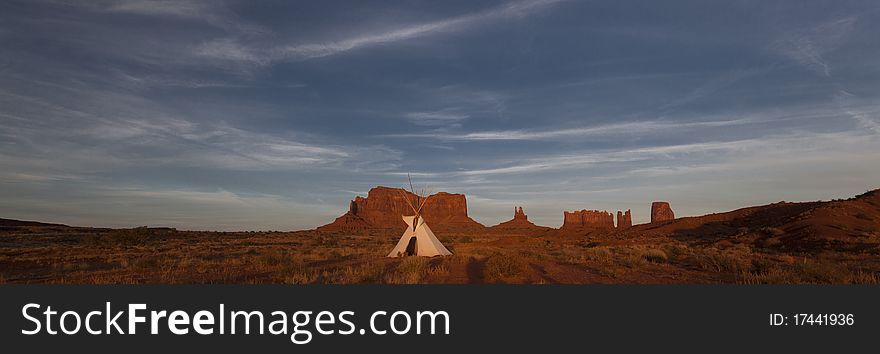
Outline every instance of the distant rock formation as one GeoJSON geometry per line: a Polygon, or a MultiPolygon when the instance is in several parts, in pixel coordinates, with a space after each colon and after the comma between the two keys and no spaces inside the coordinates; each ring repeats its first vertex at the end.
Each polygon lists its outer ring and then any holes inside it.
{"type": "Polygon", "coordinates": [[[540,226],[536,225],[528,220],[527,216],[524,212],[522,207],[514,207],[514,217],[510,220],[491,227],[491,229],[498,230],[522,230],[526,229],[530,230],[549,229],[548,227],[540,226]]]}
{"type": "Polygon", "coordinates": [[[60,224],[51,223],[47,223],[32,221],[25,221],[12,219],[8,219],[0,218],[0,227],[62,227],[67,228],[71,226],[60,224]]]}
{"type": "Polygon", "coordinates": [[[350,203],[349,211],[337,218],[331,223],[317,228],[318,231],[335,231],[358,232],[366,231],[373,228],[372,225],[357,214],[357,204],[353,199],[350,203]]]}
{"type": "MultiPolygon", "coordinates": [[[[317,231],[333,231],[360,232],[370,230],[392,230],[403,229],[407,226],[400,216],[407,215],[415,215],[404,197],[409,199],[412,203],[416,203],[417,196],[400,188],[391,188],[381,186],[370,189],[366,198],[359,196],[350,202],[349,209],[345,214],[339,217],[332,223],[319,227],[317,231]]],[[[486,227],[467,216],[467,203],[464,195],[439,192],[429,197],[422,210],[422,215],[431,228],[435,230],[453,230],[470,231],[481,230],[486,227]]]]}
{"type": "Polygon", "coordinates": [[[608,228],[612,229],[615,227],[614,222],[614,218],[611,212],[594,210],[581,210],[579,211],[571,211],[573,212],[564,211],[564,221],[562,229],[597,228],[608,228]]]}
{"type": "Polygon", "coordinates": [[[670,207],[670,204],[667,202],[653,202],[651,209],[651,223],[666,221],[675,219],[674,213],[670,207]]]}
{"type": "Polygon", "coordinates": [[[631,210],[628,209],[625,213],[621,212],[622,211],[617,211],[617,230],[624,230],[632,227],[632,221],[631,210]]]}
{"type": "Polygon", "coordinates": [[[526,220],[527,222],[528,218],[527,216],[524,212],[522,207],[515,207],[515,211],[513,220],[526,220]]]}

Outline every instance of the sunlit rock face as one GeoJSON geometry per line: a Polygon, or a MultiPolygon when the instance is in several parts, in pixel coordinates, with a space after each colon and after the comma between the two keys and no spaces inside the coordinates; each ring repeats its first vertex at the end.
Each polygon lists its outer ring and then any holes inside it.
{"type": "MultiPolygon", "coordinates": [[[[345,231],[356,232],[372,230],[403,229],[407,226],[400,216],[415,214],[410,204],[416,205],[421,202],[416,195],[400,188],[392,188],[379,186],[371,189],[366,198],[359,196],[350,202],[349,211],[339,217],[332,223],[319,227],[318,231],[345,231]]],[[[421,214],[433,230],[451,230],[472,231],[486,229],[483,225],[470,218],[467,213],[467,203],[465,195],[440,192],[428,197],[422,209],[421,214]]]]}

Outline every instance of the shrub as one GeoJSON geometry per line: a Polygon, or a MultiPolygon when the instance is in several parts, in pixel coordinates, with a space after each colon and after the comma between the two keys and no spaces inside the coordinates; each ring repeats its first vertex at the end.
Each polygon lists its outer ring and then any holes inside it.
{"type": "Polygon", "coordinates": [[[664,246],[664,251],[667,255],[669,261],[681,262],[693,257],[694,251],[690,249],[687,245],[681,244],[669,244],[664,246]]]}
{"type": "Polygon", "coordinates": [[[613,262],[613,255],[611,251],[608,247],[596,247],[585,250],[584,256],[587,260],[594,261],[600,263],[607,264],[613,262]]]}
{"type": "Polygon", "coordinates": [[[721,251],[716,249],[706,249],[700,254],[695,254],[695,258],[697,262],[702,269],[718,272],[730,272],[739,273],[750,270],[752,265],[752,256],[751,251],[745,248],[733,248],[735,249],[721,251]]]}
{"type": "Polygon", "coordinates": [[[490,256],[486,261],[485,268],[485,276],[486,280],[492,282],[519,275],[523,270],[525,266],[524,261],[518,256],[513,256],[498,254],[490,256]]]}
{"type": "Polygon", "coordinates": [[[757,241],[757,244],[761,246],[761,247],[770,248],[776,248],[782,245],[783,244],[781,239],[777,237],[770,237],[762,239],[761,239],[757,241]]]}
{"type": "Polygon", "coordinates": [[[780,236],[785,234],[785,231],[779,228],[771,227],[762,227],[759,231],[767,235],[774,236],[780,236]]]}
{"type": "Polygon", "coordinates": [[[648,261],[654,263],[667,263],[668,258],[665,252],[661,250],[657,249],[649,249],[642,253],[642,257],[648,261]]]}
{"type": "Polygon", "coordinates": [[[583,243],[583,247],[586,248],[594,248],[599,246],[602,244],[599,242],[594,241],[592,242],[587,242],[583,243]]]}
{"type": "Polygon", "coordinates": [[[635,253],[626,253],[618,255],[618,259],[619,263],[629,268],[634,268],[639,267],[645,265],[646,261],[641,254],[635,253]]]}
{"type": "Polygon", "coordinates": [[[856,218],[863,220],[869,221],[873,221],[873,218],[869,215],[863,212],[860,212],[855,215],[856,218]]]}

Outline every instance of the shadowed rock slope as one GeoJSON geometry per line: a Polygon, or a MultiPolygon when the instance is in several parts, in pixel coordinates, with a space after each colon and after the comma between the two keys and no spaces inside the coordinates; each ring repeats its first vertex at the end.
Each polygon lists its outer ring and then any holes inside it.
{"type": "Polygon", "coordinates": [[[667,236],[688,240],[709,243],[725,241],[751,244],[757,247],[794,251],[820,251],[825,250],[859,252],[877,248],[880,243],[880,190],[874,190],[846,200],[803,202],[781,202],[767,205],[743,208],[728,212],[694,217],[684,217],[673,220],[637,225],[623,233],[620,237],[667,236]]]}

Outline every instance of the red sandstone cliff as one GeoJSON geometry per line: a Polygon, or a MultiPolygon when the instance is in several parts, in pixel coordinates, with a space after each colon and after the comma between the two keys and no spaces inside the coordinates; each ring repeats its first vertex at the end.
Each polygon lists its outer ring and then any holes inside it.
{"type": "Polygon", "coordinates": [[[515,210],[513,219],[501,223],[497,225],[492,226],[491,229],[498,230],[534,230],[549,229],[548,227],[540,226],[536,225],[528,220],[528,218],[521,207],[515,207],[515,210]]]}
{"type": "Polygon", "coordinates": [[[614,218],[612,214],[606,211],[590,210],[581,210],[572,212],[564,211],[564,222],[561,229],[597,228],[608,228],[612,229],[615,227],[614,222],[614,218]]]}
{"type": "MultiPolygon", "coordinates": [[[[413,215],[414,213],[404,198],[408,198],[414,205],[418,196],[399,188],[391,188],[379,186],[370,190],[366,198],[358,196],[350,202],[349,211],[338,218],[332,223],[319,227],[317,231],[334,231],[357,232],[369,230],[392,230],[403,229],[407,226],[401,218],[402,215],[413,215]]],[[[476,222],[467,215],[467,203],[464,195],[442,192],[429,196],[422,210],[422,215],[431,228],[437,230],[453,230],[470,231],[481,230],[486,227],[476,222]]]]}
{"type": "Polygon", "coordinates": [[[666,221],[675,219],[674,214],[668,202],[653,202],[651,209],[651,223],[666,221]]]}

